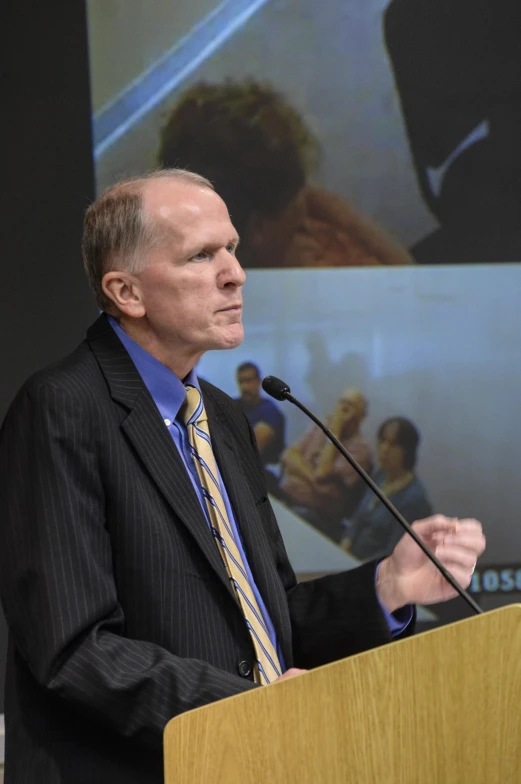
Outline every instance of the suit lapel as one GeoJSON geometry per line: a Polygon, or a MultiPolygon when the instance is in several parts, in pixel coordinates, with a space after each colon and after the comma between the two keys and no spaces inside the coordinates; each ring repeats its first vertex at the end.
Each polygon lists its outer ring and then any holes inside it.
{"type": "Polygon", "coordinates": [[[108,383],[111,397],[130,411],[122,423],[121,428],[164,497],[178,517],[189,529],[211,566],[225,585],[231,596],[236,600],[226,570],[183,462],[154,402],[132,361],[114,331],[102,315],[88,332],[88,340],[108,383]]]}
{"type": "MultiPolygon", "coordinates": [[[[128,414],[121,424],[122,430],[160,491],[177,516],[188,529],[198,544],[210,565],[221,580],[235,602],[239,606],[224,565],[182,460],[154,402],[131,359],[105,317],[101,316],[88,331],[87,339],[106,379],[112,399],[127,408],[128,414]]],[[[236,412],[217,410],[212,397],[205,392],[204,399],[207,411],[215,456],[240,529],[248,561],[257,586],[273,622],[285,661],[291,661],[291,628],[287,599],[277,571],[266,532],[261,524],[255,502],[261,499],[255,497],[245,476],[244,456],[222,423],[236,412]]],[[[256,474],[247,478],[262,486],[258,481],[256,474]]]]}
{"type": "Polygon", "coordinates": [[[276,631],[277,636],[285,661],[291,661],[291,623],[286,595],[277,571],[270,544],[264,527],[261,523],[260,514],[255,504],[256,499],[253,494],[249,484],[245,479],[245,466],[243,457],[230,438],[227,430],[222,423],[235,412],[229,411],[224,415],[218,411],[211,397],[206,393],[204,399],[208,417],[213,449],[240,531],[248,561],[256,584],[265,604],[276,631]]]}

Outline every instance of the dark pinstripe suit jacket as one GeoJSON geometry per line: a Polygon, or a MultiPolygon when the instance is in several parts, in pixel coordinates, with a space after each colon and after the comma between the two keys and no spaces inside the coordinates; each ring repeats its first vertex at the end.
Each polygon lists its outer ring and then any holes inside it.
{"type": "MultiPolygon", "coordinates": [[[[255,687],[250,677],[239,676],[238,663],[253,661],[252,645],[224,567],[174,443],[131,360],[103,316],[88,331],[87,339],[70,357],[31,378],[17,396],[5,420],[0,441],[0,578],[3,604],[10,631],[6,692],[6,784],[108,784],[162,781],[161,733],[168,720],[178,713],[255,687]]],[[[263,471],[250,426],[235,402],[211,385],[201,381],[216,457],[240,526],[249,563],[274,624],[287,666],[312,667],[388,641],[389,633],[374,591],[374,565],[297,586],[266,493],[263,471]]]]}

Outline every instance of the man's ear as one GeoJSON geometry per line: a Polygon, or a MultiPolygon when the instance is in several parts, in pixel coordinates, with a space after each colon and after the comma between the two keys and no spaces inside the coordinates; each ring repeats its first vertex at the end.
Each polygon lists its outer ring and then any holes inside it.
{"type": "Polygon", "coordinates": [[[102,279],[102,288],[105,295],[115,306],[119,312],[131,318],[140,318],[144,316],[146,312],[141,289],[138,279],[133,275],[125,271],[117,270],[106,272],[102,279]]]}

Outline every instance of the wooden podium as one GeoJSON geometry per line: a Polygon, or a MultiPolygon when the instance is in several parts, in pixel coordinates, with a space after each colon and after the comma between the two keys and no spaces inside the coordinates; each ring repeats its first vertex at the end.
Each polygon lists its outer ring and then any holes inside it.
{"type": "Polygon", "coordinates": [[[306,674],[197,709],[171,720],[165,730],[165,784],[344,784],[521,784],[521,605],[512,605],[327,665],[306,674]]]}

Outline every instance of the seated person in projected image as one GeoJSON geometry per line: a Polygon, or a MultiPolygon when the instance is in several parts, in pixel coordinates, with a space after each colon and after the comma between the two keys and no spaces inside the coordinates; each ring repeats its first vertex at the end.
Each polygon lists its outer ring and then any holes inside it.
{"type": "Polygon", "coordinates": [[[253,429],[265,472],[268,491],[276,496],[280,494],[278,479],[273,470],[268,467],[277,465],[285,445],[285,418],[277,405],[271,400],[261,395],[261,374],[258,366],[251,362],[244,362],[237,368],[236,378],[240,393],[240,397],[236,398],[253,429]]]}
{"type": "MultiPolygon", "coordinates": [[[[408,522],[432,514],[432,507],[422,483],[414,472],[420,438],[418,431],[412,422],[402,417],[394,417],[384,421],[380,426],[377,435],[377,452],[378,468],[372,477],[381,490],[408,522]]],[[[368,487],[358,508],[345,524],[345,536],[342,542],[342,547],[359,559],[365,560],[382,557],[392,550],[403,534],[402,527],[368,487]]]]}
{"type": "MultiPolygon", "coordinates": [[[[281,485],[287,503],[300,515],[334,541],[340,541],[342,534],[341,520],[355,510],[362,496],[364,487],[361,478],[316,425],[297,442],[288,448],[282,456],[283,473],[281,485]]],[[[360,432],[361,425],[367,414],[367,400],[357,388],[347,388],[339,399],[333,412],[327,419],[328,427],[350,453],[367,472],[372,468],[371,448],[360,432]]]]}
{"type": "Polygon", "coordinates": [[[243,267],[275,268],[288,267],[326,267],[400,265],[413,263],[410,254],[383,230],[340,198],[308,183],[317,159],[318,143],[300,115],[286,100],[284,96],[265,83],[247,80],[220,84],[198,83],[181,95],[162,130],[158,160],[160,167],[181,166],[201,173],[210,179],[228,205],[233,222],[241,238],[241,263],[243,267]]]}

